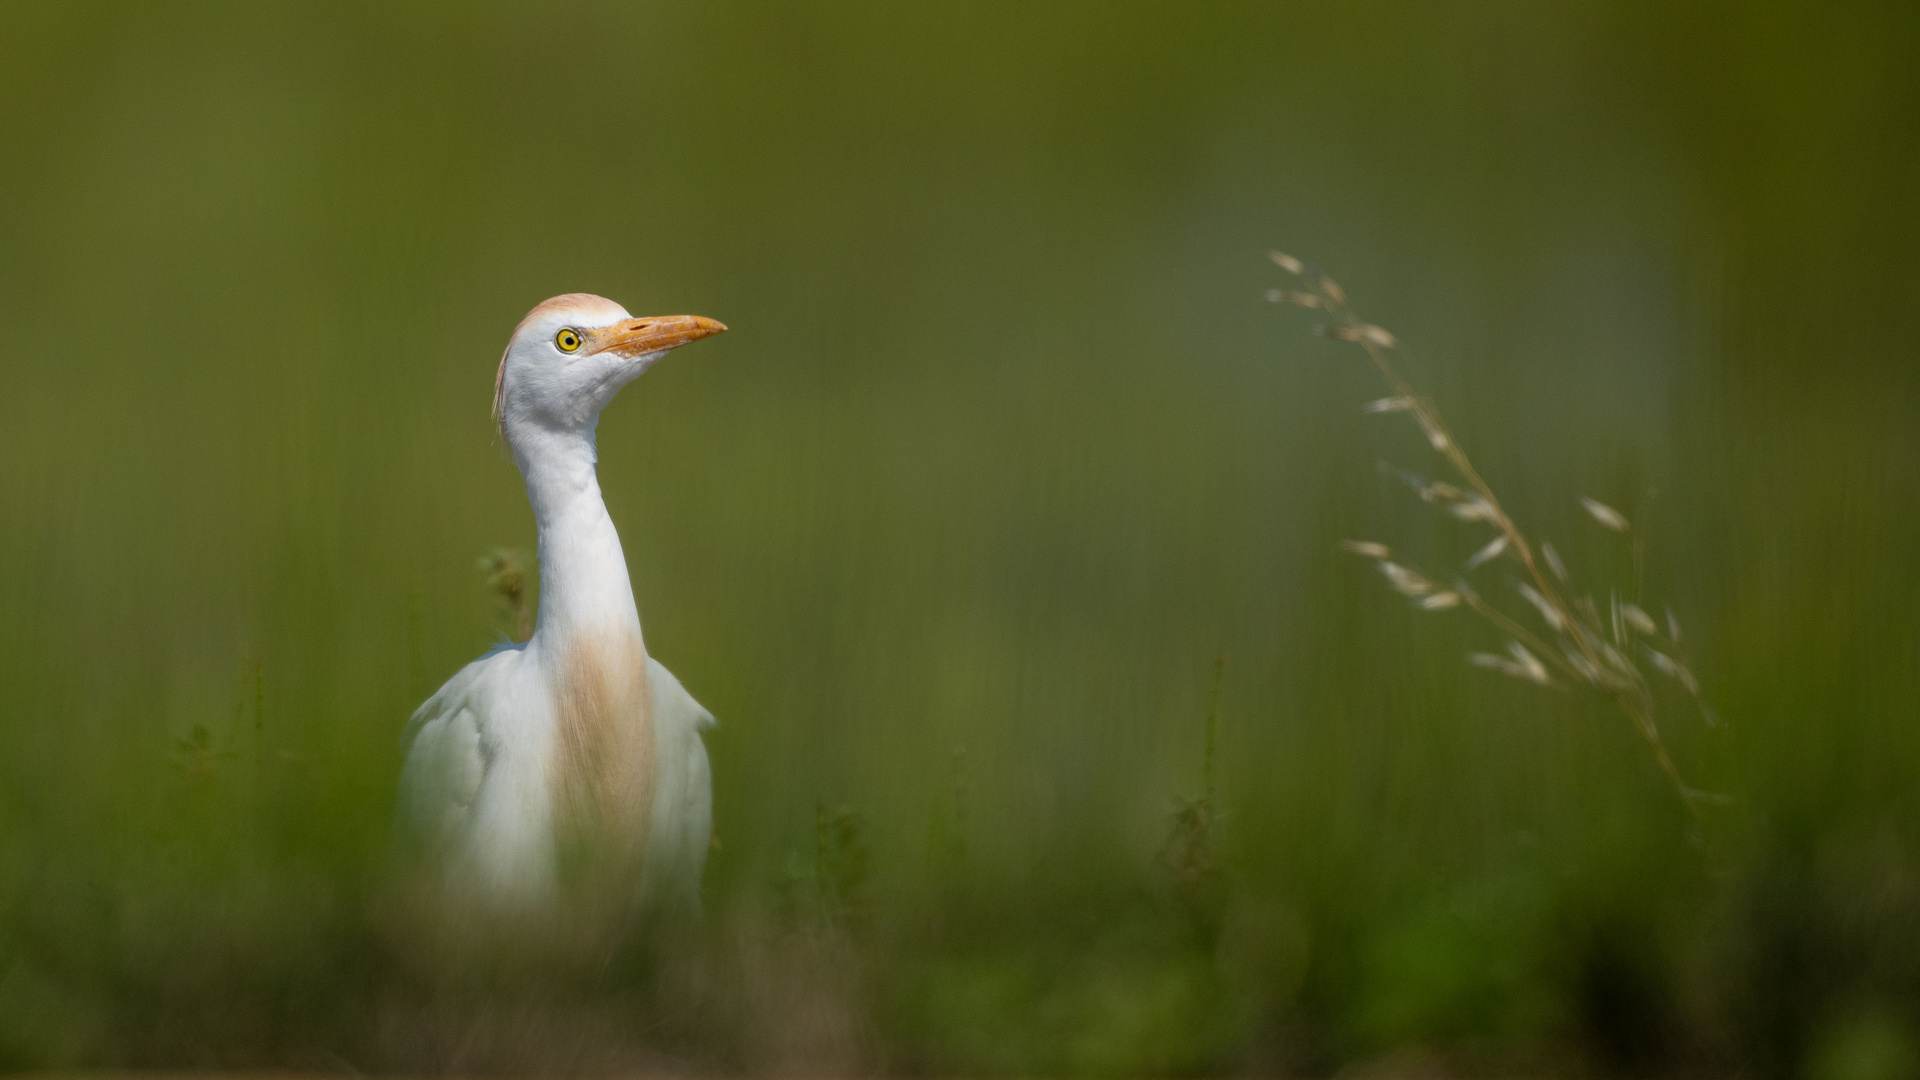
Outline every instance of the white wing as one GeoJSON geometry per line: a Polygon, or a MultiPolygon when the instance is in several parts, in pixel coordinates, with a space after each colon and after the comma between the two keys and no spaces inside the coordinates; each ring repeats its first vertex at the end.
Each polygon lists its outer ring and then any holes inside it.
{"type": "Polygon", "coordinates": [[[399,787],[397,812],[398,838],[413,854],[424,855],[457,874],[476,873],[497,891],[508,894],[541,889],[548,885],[549,824],[538,754],[524,744],[526,724],[516,722],[531,706],[530,695],[518,692],[523,646],[502,646],[465,666],[413,714],[402,740],[408,749],[399,787]]]}
{"type": "Polygon", "coordinates": [[[643,896],[666,907],[697,914],[700,906],[700,883],[711,838],[711,778],[708,758],[700,732],[715,725],[714,717],[694,699],[665,667],[648,657],[648,675],[653,701],[658,774],[642,887],[643,896]]]}
{"type": "Polygon", "coordinates": [[[415,714],[405,766],[401,775],[398,814],[404,841],[413,846],[444,854],[462,831],[485,774],[477,717],[465,702],[453,702],[445,709],[423,715],[427,706],[415,714]]]}
{"type": "Polygon", "coordinates": [[[400,781],[396,818],[404,843],[440,854],[453,843],[477,795],[484,773],[484,758],[480,742],[479,722],[469,694],[488,662],[497,654],[490,653],[461,670],[414,712],[401,739],[407,755],[400,781]]]}

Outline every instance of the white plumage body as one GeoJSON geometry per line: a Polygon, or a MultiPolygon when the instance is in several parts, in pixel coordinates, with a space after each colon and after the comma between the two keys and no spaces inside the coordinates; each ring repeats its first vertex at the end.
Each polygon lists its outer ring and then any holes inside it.
{"type": "Polygon", "coordinates": [[[647,654],[623,553],[598,485],[593,437],[601,408],[668,349],[717,331],[719,324],[687,317],[637,321],[608,300],[576,294],[547,301],[527,316],[507,349],[496,390],[496,411],[526,485],[538,527],[541,585],[537,622],[527,643],[499,647],[466,666],[416,711],[408,726],[397,818],[403,834],[434,857],[455,891],[509,903],[541,901],[559,889],[566,853],[575,848],[634,886],[645,901],[695,910],[711,831],[711,779],[701,732],[715,722],[669,671],[647,654]]]}
{"type": "MultiPolygon", "coordinates": [[[[538,901],[551,895],[555,884],[556,784],[552,781],[556,728],[553,708],[539,688],[541,659],[522,644],[495,650],[469,664],[415,712],[404,739],[409,748],[401,782],[401,815],[408,834],[435,852],[457,884],[470,881],[492,897],[538,901]]],[[[657,774],[646,830],[642,894],[682,909],[698,908],[698,886],[711,833],[711,777],[701,733],[715,722],[664,666],[648,657],[647,672],[657,750],[654,763],[657,774]]]]}

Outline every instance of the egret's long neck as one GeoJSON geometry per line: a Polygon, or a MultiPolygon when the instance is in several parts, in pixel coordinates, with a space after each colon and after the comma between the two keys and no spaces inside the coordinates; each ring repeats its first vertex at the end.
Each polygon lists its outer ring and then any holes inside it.
{"type": "Polygon", "coordinates": [[[628,629],[639,635],[639,620],[622,548],[597,482],[593,432],[541,432],[516,432],[512,441],[516,463],[522,473],[538,527],[539,601],[535,639],[569,638],[579,634],[628,629]]]}

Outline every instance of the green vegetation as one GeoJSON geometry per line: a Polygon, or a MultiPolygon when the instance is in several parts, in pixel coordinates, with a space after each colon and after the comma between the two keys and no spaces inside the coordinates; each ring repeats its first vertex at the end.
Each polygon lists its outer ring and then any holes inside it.
{"type": "MultiPolygon", "coordinates": [[[[248,1067],[401,1073],[888,1072],[968,1076],[1719,1073],[1843,1080],[1913,1077],[1920,1052],[1920,306],[1914,5],[1601,2],[1293,5],[476,4],[142,5],[12,4],[0,50],[0,762],[0,1069],[248,1067]],[[703,924],[642,935],[585,908],[537,927],[469,924],[436,913],[389,860],[399,731],[418,700],[523,618],[537,591],[530,513],[487,417],[498,351],[534,301],[584,288],[646,313],[706,313],[732,330],[650,371],[605,416],[598,449],[653,650],[715,714],[716,831],[703,924]],[[1638,583],[1675,610],[1713,727],[1674,695],[1638,730],[1610,693],[1558,692],[1468,662],[1515,655],[1467,614],[1415,611],[1341,541],[1384,541],[1411,567],[1459,567],[1487,542],[1377,467],[1432,461],[1419,426],[1361,413],[1379,375],[1261,294],[1290,283],[1265,257],[1273,244],[1325,266],[1408,346],[1393,354],[1527,538],[1551,538],[1575,582],[1638,583]],[[1580,496],[1623,511],[1640,546],[1595,526],[1580,496]],[[1725,800],[1679,798],[1650,745],[1694,788],[1725,800]]],[[[1479,594],[1510,608],[1510,563],[1476,569],[1479,594]]]]}

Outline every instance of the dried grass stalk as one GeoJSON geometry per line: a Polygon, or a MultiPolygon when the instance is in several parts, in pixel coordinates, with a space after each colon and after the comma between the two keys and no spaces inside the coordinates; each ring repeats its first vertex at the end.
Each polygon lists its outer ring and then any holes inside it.
{"type": "MultiPolygon", "coordinates": [[[[1508,637],[1507,653],[1474,652],[1468,660],[1476,666],[1544,686],[1572,685],[1608,696],[1642,739],[1690,812],[1722,799],[1685,784],[1655,724],[1654,691],[1635,654],[1691,696],[1708,724],[1715,722],[1695,675],[1680,657],[1680,626],[1668,607],[1664,634],[1641,604],[1623,599],[1610,588],[1608,617],[1603,621],[1591,594],[1569,599],[1572,577],[1552,544],[1534,541],[1513,521],[1428,398],[1422,397],[1390,361],[1387,354],[1400,345],[1395,335],[1354,315],[1341,288],[1318,271],[1288,254],[1272,252],[1273,263],[1303,281],[1304,289],[1270,291],[1269,299],[1323,312],[1330,321],[1314,329],[1317,334],[1359,346],[1390,393],[1365,405],[1366,414],[1409,414],[1428,444],[1453,472],[1455,482],[1434,480],[1387,465],[1424,502],[1462,522],[1485,525],[1493,532],[1465,563],[1453,589],[1446,589],[1377,542],[1347,541],[1343,549],[1373,561],[1392,587],[1420,610],[1437,611],[1461,607],[1473,612],[1508,637]],[[1514,594],[1526,602],[1521,616],[1510,615],[1470,587],[1464,576],[1503,557],[1517,563],[1521,578],[1513,583],[1514,594]]],[[[1632,524],[1618,509],[1584,495],[1578,503],[1597,525],[1616,534],[1629,534],[1632,524]]]]}

